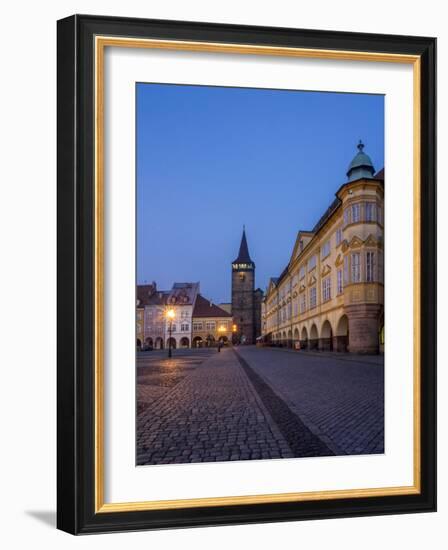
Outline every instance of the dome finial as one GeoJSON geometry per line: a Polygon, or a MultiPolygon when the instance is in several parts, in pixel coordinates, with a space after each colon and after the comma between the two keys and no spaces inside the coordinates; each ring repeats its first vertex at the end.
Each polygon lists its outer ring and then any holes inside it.
{"type": "Polygon", "coordinates": [[[361,139],[357,144],[358,152],[353,159],[348,168],[347,175],[349,182],[354,181],[360,179],[372,179],[374,172],[374,168],[372,162],[370,158],[363,150],[365,146],[361,139]]]}

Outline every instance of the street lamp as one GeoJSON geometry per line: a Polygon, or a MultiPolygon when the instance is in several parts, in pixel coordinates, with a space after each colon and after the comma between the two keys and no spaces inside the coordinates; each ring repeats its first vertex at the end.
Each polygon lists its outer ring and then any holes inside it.
{"type": "Polygon", "coordinates": [[[172,356],[172,338],[171,340],[172,334],[172,323],[175,316],[175,310],[171,308],[167,310],[166,315],[166,316],[169,321],[169,330],[168,351],[168,357],[171,358],[172,356]]]}

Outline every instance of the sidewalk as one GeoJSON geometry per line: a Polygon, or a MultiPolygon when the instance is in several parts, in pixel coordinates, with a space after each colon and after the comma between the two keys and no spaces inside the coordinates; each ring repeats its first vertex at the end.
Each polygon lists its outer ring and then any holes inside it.
{"type": "Polygon", "coordinates": [[[286,458],[294,456],[288,444],[267,411],[239,363],[232,349],[228,348],[211,356],[189,374],[168,393],[156,400],[137,418],[137,461],[138,465],[149,464],[159,464],[276,458],[286,458]]]}
{"type": "Polygon", "coordinates": [[[363,363],[383,365],[384,363],[384,354],[374,355],[369,355],[339,352],[318,351],[310,350],[297,350],[289,348],[273,347],[267,346],[260,349],[274,350],[273,351],[293,353],[293,354],[300,355],[321,357],[327,357],[335,360],[348,361],[359,363],[363,363]]]}

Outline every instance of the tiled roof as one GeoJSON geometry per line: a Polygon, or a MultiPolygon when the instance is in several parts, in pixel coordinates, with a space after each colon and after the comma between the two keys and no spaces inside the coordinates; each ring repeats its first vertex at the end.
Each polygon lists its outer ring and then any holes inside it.
{"type": "Polygon", "coordinates": [[[231,318],[231,314],[227,312],[202,296],[203,295],[198,294],[196,299],[195,306],[193,310],[193,318],[198,317],[220,317],[231,318]]]}

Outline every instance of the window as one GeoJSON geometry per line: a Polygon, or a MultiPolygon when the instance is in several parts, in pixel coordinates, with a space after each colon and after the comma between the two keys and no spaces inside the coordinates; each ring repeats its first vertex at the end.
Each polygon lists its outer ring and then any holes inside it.
{"type": "Polygon", "coordinates": [[[331,277],[327,277],[322,280],[322,297],[324,302],[329,301],[331,298],[331,277]]]}
{"type": "Polygon", "coordinates": [[[313,255],[308,261],[308,271],[310,271],[314,268],[316,267],[316,263],[317,259],[316,260],[316,255],[313,255]]]}
{"type": "Polygon", "coordinates": [[[322,259],[327,257],[330,253],[330,246],[331,244],[329,239],[328,241],[326,241],[322,247],[321,252],[321,257],[322,259]]]}
{"type": "MultiPolygon", "coordinates": [[[[173,324],[171,326],[171,332],[176,332],[176,326],[177,325],[173,324]]],[[[170,326],[169,327],[170,329],[170,326]]]]}
{"type": "Polygon", "coordinates": [[[304,313],[306,310],[306,296],[305,292],[301,295],[300,300],[300,313],[304,313]]]}
{"type": "Polygon", "coordinates": [[[203,324],[201,323],[193,323],[193,331],[202,331],[203,329],[203,324]]]}
{"type": "Polygon", "coordinates": [[[360,205],[358,204],[354,204],[351,208],[352,223],[356,223],[360,221],[360,205]]]}
{"type": "Polygon", "coordinates": [[[360,254],[358,253],[353,253],[351,256],[351,279],[353,283],[356,283],[361,281],[360,263],[360,254]]]}
{"type": "Polygon", "coordinates": [[[295,318],[298,314],[298,303],[297,299],[294,299],[293,306],[293,315],[295,318]]]}
{"type": "Polygon", "coordinates": [[[344,285],[348,284],[349,280],[349,258],[350,257],[346,256],[344,258],[344,285]]]}
{"type": "Polygon", "coordinates": [[[302,266],[299,271],[299,279],[303,279],[305,276],[305,266],[302,266]]]}
{"type": "Polygon", "coordinates": [[[383,222],[382,215],[382,210],[380,206],[378,206],[377,209],[377,219],[380,224],[384,223],[383,222]]]}
{"type": "Polygon", "coordinates": [[[378,254],[378,274],[379,282],[383,283],[384,281],[384,277],[383,258],[383,253],[379,251],[378,254]]]}
{"type": "Polygon", "coordinates": [[[366,281],[368,282],[372,282],[375,280],[374,273],[374,252],[368,251],[370,252],[366,252],[366,281]]]}
{"type": "Polygon", "coordinates": [[[216,326],[215,322],[206,322],[206,330],[209,330],[214,331],[216,326]]]}
{"type": "Polygon", "coordinates": [[[376,221],[376,204],[372,202],[369,202],[365,204],[365,221],[368,222],[372,222],[376,221]]]}
{"type": "Polygon", "coordinates": [[[342,235],[343,237],[342,228],[338,228],[336,231],[336,246],[340,245],[342,241],[342,235]]]}
{"type": "Polygon", "coordinates": [[[245,274],[243,273],[239,273],[239,278],[241,282],[244,282],[246,277],[245,278],[245,274]]]}
{"type": "Polygon", "coordinates": [[[344,211],[344,216],[343,214],[344,221],[344,225],[348,225],[350,222],[350,212],[349,208],[346,208],[344,211]]]}
{"type": "Polygon", "coordinates": [[[338,270],[337,273],[337,293],[338,295],[342,293],[343,291],[343,274],[342,270],[338,270]]]}
{"type": "Polygon", "coordinates": [[[189,324],[187,323],[182,323],[181,326],[181,332],[188,332],[189,330],[189,324]]]}
{"type": "Polygon", "coordinates": [[[310,298],[309,296],[310,308],[311,309],[317,306],[317,298],[316,287],[312,287],[309,292],[310,298]]]}

